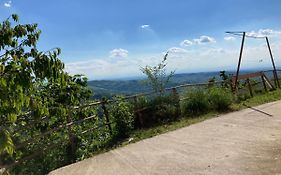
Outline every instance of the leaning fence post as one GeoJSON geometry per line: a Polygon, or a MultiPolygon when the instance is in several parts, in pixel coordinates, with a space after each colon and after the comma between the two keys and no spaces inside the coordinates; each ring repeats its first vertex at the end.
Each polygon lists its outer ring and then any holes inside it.
{"type": "Polygon", "coordinates": [[[253,97],[253,93],[251,84],[249,78],[247,78],[246,82],[247,82],[249,90],[251,97],[253,97]]]}
{"type": "Polygon", "coordinates": [[[106,124],[108,127],[109,131],[112,136],[113,132],[112,134],[112,128],[110,124],[109,115],[108,111],[105,105],[107,103],[104,99],[102,102],[102,107],[103,111],[106,121],[107,124],[106,124]]]}
{"type": "Polygon", "coordinates": [[[176,88],[172,88],[173,97],[175,100],[176,114],[177,118],[178,117],[181,115],[180,104],[180,100],[179,95],[176,88]]]}
{"type": "Polygon", "coordinates": [[[265,80],[263,74],[261,77],[263,85],[265,91],[267,92],[267,89],[265,80]]]}

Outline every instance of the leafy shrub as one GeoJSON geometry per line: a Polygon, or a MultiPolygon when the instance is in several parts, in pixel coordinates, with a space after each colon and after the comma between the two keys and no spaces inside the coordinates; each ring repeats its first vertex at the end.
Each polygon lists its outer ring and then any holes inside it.
{"type": "Polygon", "coordinates": [[[169,95],[163,96],[158,96],[151,99],[148,99],[144,97],[140,97],[135,105],[136,112],[137,111],[139,111],[136,116],[138,120],[136,120],[135,126],[138,127],[149,127],[157,124],[161,122],[165,122],[173,120],[179,116],[178,107],[177,109],[178,102],[176,98],[173,96],[169,95]]]}
{"type": "Polygon", "coordinates": [[[204,90],[200,89],[198,90],[192,90],[192,91],[187,93],[186,97],[187,99],[183,102],[182,107],[183,113],[189,115],[196,115],[208,112],[209,110],[209,104],[206,92],[204,90]]]}
{"type": "Polygon", "coordinates": [[[232,94],[229,90],[224,88],[219,88],[215,87],[210,89],[209,88],[208,94],[208,98],[210,105],[211,108],[218,111],[224,111],[228,109],[230,108],[228,107],[232,104],[233,100],[232,94]]]}
{"type": "Polygon", "coordinates": [[[244,101],[252,97],[250,95],[249,93],[241,93],[237,95],[236,100],[235,102],[240,103],[242,101],[244,101]]]}
{"type": "Polygon", "coordinates": [[[114,134],[117,138],[126,138],[129,134],[129,133],[133,128],[134,117],[133,115],[132,106],[131,104],[127,102],[122,100],[122,98],[118,97],[120,98],[116,98],[116,103],[112,105],[109,112],[114,122],[114,126],[113,130],[114,134]]]}
{"type": "Polygon", "coordinates": [[[169,95],[165,96],[159,96],[153,99],[150,103],[151,108],[154,113],[153,118],[154,116],[154,121],[157,122],[168,120],[168,121],[172,120],[177,117],[176,114],[176,100],[173,96],[169,95]]]}

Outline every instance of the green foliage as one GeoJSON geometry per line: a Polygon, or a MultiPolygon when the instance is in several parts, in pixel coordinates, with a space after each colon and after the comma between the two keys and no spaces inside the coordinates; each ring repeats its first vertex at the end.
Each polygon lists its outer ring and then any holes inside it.
{"type": "Polygon", "coordinates": [[[87,86],[87,78],[81,75],[77,75],[71,76],[67,75],[65,81],[65,85],[58,83],[50,83],[37,86],[39,87],[37,88],[41,90],[40,93],[40,97],[44,96],[43,97],[48,99],[49,103],[51,102],[51,106],[56,106],[60,104],[66,107],[80,105],[82,105],[88,101],[92,94],[92,92],[87,86]]]}
{"type": "Polygon", "coordinates": [[[251,95],[248,93],[239,93],[238,95],[237,93],[236,99],[235,99],[237,103],[239,103],[246,100],[251,98],[251,95]]]}
{"type": "Polygon", "coordinates": [[[159,92],[160,94],[160,95],[164,93],[165,88],[168,83],[170,79],[174,74],[174,71],[170,72],[167,76],[166,69],[167,63],[166,63],[168,55],[168,52],[164,57],[162,61],[157,66],[153,66],[153,67],[147,65],[147,66],[141,68],[141,70],[147,77],[147,81],[146,79],[145,83],[152,88],[155,92],[159,92]]]}
{"type": "MultiPolygon", "coordinates": [[[[87,103],[92,94],[87,85],[87,78],[81,75],[71,76],[64,72],[64,64],[59,60],[60,49],[56,49],[46,52],[39,51],[36,47],[41,31],[37,29],[37,24],[19,24],[19,20],[17,15],[10,15],[12,16],[0,24],[0,124],[0,162],[6,164],[10,164],[32,154],[36,151],[41,150],[46,150],[44,155],[39,155],[32,160],[23,162],[15,167],[12,173],[19,174],[47,174],[50,170],[66,164],[71,161],[66,150],[69,148],[68,141],[71,137],[76,138],[78,146],[80,142],[79,137],[80,133],[94,126],[96,121],[94,120],[76,126],[68,127],[60,127],[67,123],[79,120],[95,114],[95,110],[87,108],[83,109],[72,110],[73,106],[83,105],[87,103]],[[53,144],[61,144],[61,148],[56,147],[52,151],[47,148],[53,144]],[[61,128],[53,132],[47,133],[50,129],[61,128]],[[38,137],[43,133],[45,137],[38,137]]],[[[72,150],[75,156],[77,150],[72,150]]]]}
{"type": "Polygon", "coordinates": [[[11,138],[10,134],[7,130],[1,129],[0,132],[0,148],[3,148],[1,149],[3,150],[0,149],[0,154],[4,152],[5,152],[11,155],[11,153],[12,155],[14,151],[14,147],[13,142],[11,138]]]}
{"type": "MultiPolygon", "coordinates": [[[[86,103],[91,95],[91,91],[87,87],[87,79],[80,75],[72,76],[67,75],[65,81],[65,85],[56,83],[38,83],[36,87],[37,88],[36,97],[40,97],[43,102],[47,104],[48,114],[46,120],[43,120],[42,114],[34,114],[39,116],[39,123],[29,127],[23,131],[17,132],[18,137],[14,137],[17,143],[45,133],[54,128],[60,127],[63,124],[82,119],[95,114],[96,113],[94,108],[79,109],[75,110],[71,109],[76,105],[82,105],[86,103]]],[[[33,140],[29,146],[17,150],[18,158],[25,157],[39,149],[48,149],[49,145],[56,143],[61,144],[52,150],[47,150],[44,155],[39,155],[30,161],[27,161],[17,166],[13,172],[17,173],[40,174],[45,174],[53,169],[72,162],[79,158],[78,147],[80,145],[81,139],[85,140],[90,139],[90,136],[79,138],[80,133],[95,126],[97,121],[92,120],[81,124],[72,126],[71,128],[65,127],[55,132],[50,133],[41,139],[40,138],[33,140]],[[72,138],[74,147],[70,147],[69,138],[72,138]]],[[[36,117],[31,114],[30,119],[36,117]]],[[[29,123],[26,117],[25,123],[29,123]]],[[[38,113],[35,110],[34,113],[38,113]]]]}
{"type": "Polygon", "coordinates": [[[189,115],[197,115],[208,112],[210,109],[210,105],[208,100],[206,91],[205,91],[202,89],[196,89],[198,90],[193,90],[187,93],[185,97],[186,98],[182,105],[182,109],[184,114],[189,115]]]}
{"type": "Polygon", "coordinates": [[[197,115],[206,113],[212,110],[217,111],[223,111],[228,110],[230,106],[233,102],[233,97],[231,92],[230,89],[216,87],[212,87],[208,89],[201,89],[193,90],[187,93],[186,98],[187,98],[182,104],[182,109],[184,114],[189,115],[197,115]]]}
{"type": "Polygon", "coordinates": [[[113,129],[115,137],[120,138],[126,138],[129,134],[130,132],[133,128],[134,120],[133,109],[132,105],[128,102],[124,101],[125,100],[121,97],[117,97],[113,100],[117,101],[111,105],[110,112],[109,112],[112,118],[114,123],[114,127],[113,129]]]}
{"type": "MultiPolygon", "coordinates": [[[[1,23],[0,24],[0,100],[0,119],[1,127],[10,128],[17,124],[17,120],[18,116],[29,111],[36,111],[35,114],[42,115],[47,115],[48,113],[47,105],[41,97],[36,96],[37,91],[36,82],[51,82],[64,83],[65,75],[64,70],[63,72],[64,64],[59,60],[60,48],[46,53],[37,50],[36,45],[40,35],[41,31],[37,29],[37,24],[18,24],[19,19],[17,15],[11,15],[11,17],[1,23]]],[[[13,143],[9,135],[10,132],[6,129],[0,129],[1,136],[6,139],[2,140],[6,143],[1,143],[0,148],[0,152],[5,152],[12,153],[13,143]]]]}
{"type": "Polygon", "coordinates": [[[228,89],[215,87],[208,90],[208,98],[210,105],[211,108],[217,111],[224,111],[228,110],[233,101],[233,99],[231,91],[228,89]]]}
{"type": "Polygon", "coordinates": [[[163,95],[161,96],[157,96],[153,98],[147,99],[149,98],[142,97],[138,98],[137,103],[135,103],[135,109],[139,111],[137,114],[136,125],[136,127],[150,127],[158,124],[162,122],[172,121],[173,120],[179,117],[178,99],[175,96],[171,95],[163,95]]]}
{"type": "Polygon", "coordinates": [[[178,116],[175,115],[177,114],[176,111],[177,110],[176,107],[177,103],[176,99],[172,96],[171,95],[167,95],[165,96],[159,96],[154,99],[150,102],[150,106],[152,106],[152,110],[154,114],[155,121],[158,122],[168,120],[172,120],[178,117],[178,116]]]}

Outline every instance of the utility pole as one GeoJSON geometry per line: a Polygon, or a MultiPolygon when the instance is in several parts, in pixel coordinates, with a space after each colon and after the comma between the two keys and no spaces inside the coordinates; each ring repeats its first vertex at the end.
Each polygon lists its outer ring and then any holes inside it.
{"type": "Polygon", "coordinates": [[[273,56],[269,42],[268,37],[266,37],[266,40],[268,48],[270,55],[273,68],[273,72],[274,80],[276,88],[278,88],[276,87],[280,88],[278,77],[276,68],[273,56]]]}
{"type": "Polygon", "coordinates": [[[236,92],[237,90],[237,86],[239,73],[241,64],[242,57],[244,45],[245,40],[246,32],[243,32],[243,34],[241,46],[239,58],[237,69],[236,74],[234,85],[233,90],[233,92],[236,92]]]}

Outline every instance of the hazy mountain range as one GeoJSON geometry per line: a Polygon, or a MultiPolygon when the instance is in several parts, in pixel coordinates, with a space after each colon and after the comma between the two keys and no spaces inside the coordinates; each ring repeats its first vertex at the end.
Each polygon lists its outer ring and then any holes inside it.
{"type": "MultiPolygon", "coordinates": [[[[89,87],[93,90],[95,99],[96,98],[101,98],[102,96],[106,96],[108,97],[114,95],[130,95],[148,91],[152,90],[145,84],[145,79],[143,78],[137,78],[134,80],[97,80],[89,81],[88,83],[89,87]]],[[[200,73],[189,73],[175,74],[171,79],[167,86],[168,87],[172,87],[183,84],[190,83],[198,83],[207,82],[210,78],[214,77],[218,80],[222,80],[219,76],[219,72],[202,72],[200,73]]],[[[227,74],[231,74],[234,72],[227,72],[227,74]]]]}

